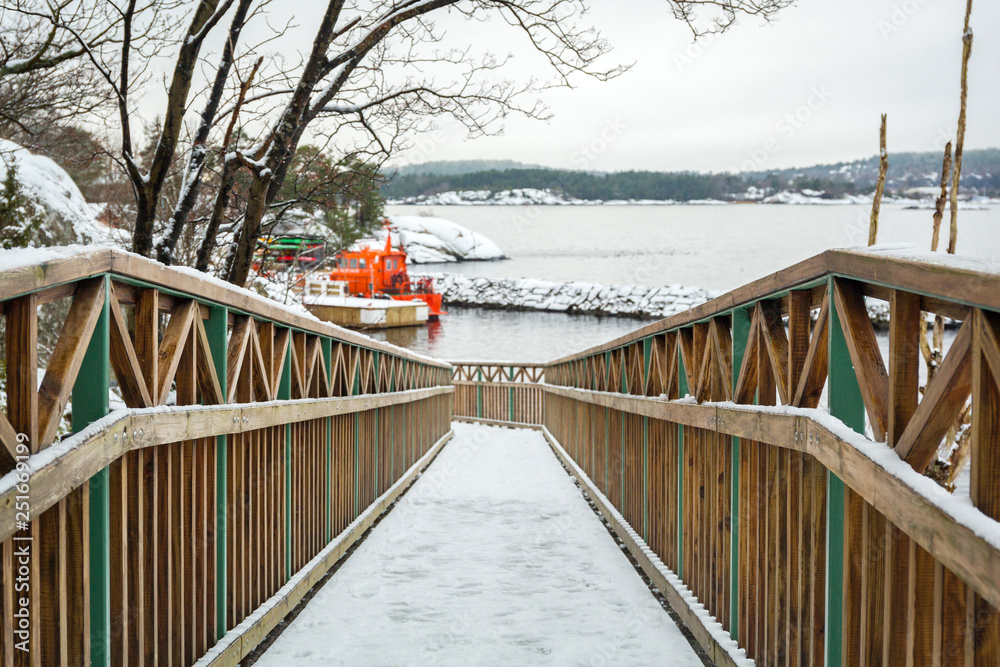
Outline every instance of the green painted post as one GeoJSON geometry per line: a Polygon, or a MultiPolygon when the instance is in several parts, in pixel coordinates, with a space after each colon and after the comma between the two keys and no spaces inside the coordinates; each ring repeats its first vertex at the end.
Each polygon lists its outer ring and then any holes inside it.
{"type": "MultiPolygon", "coordinates": [[[[678,444],[677,477],[678,481],[677,496],[677,559],[678,567],[677,576],[682,579],[684,566],[683,553],[684,525],[683,518],[684,506],[683,499],[684,477],[684,428],[682,424],[678,424],[678,444]]],[[[679,395],[683,397],[689,392],[688,382],[682,360],[680,346],[678,346],[677,355],[678,381],[679,395]]],[[[681,335],[678,330],[677,336],[681,335]]]]}
{"type": "Polygon", "coordinates": [[[477,372],[477,381],[476,394],[477,416],[478,418],[482,418],[482,372],[480,368],[477,372]]]}
{"type": "MultiPolygon", "coordinates": [[[[730,554],[730,636],[734,641],[738,641],[739,613],[739,551],[741,520],[739,500],[741,447],[739,438],[733,436],[731,448],[731,531],[730,554]]],[[[745,354],[751,327],[749,309],[737,308],[732,310],[732,387],[735,389],[745,354]]]]}
{"type": "MultiPolygon", "coordinates": [[[[110,666],[111,627],[110,610],[110,514],[109,472],[106,467],[89,479],[89,508],[90,624],[91,664],[95,667],[110,666]]],[[[105,298],[103,308],[86,351],[73,388],[72,430],[76,432],[109,413],[110,358],[109,309],[110,279],[105,275],[105,298]]]]}
{"type": "MultiPolygon", "coordinates": [[[[227,566],[228,460],[227,435],[216,436],[216,621],[216,640],[220,639],[227,631],[227,566]]],[[[227,380],[227,348],[228,308],[221,306],[212,306],[209,310],[209,318],[204,322],[210,350],[224,399],[228,395],[227,380]]]]}
{"type": "MultiPolygon", "coordinates": [[[[292,568],[292,520],[291,516],[292,504],[291,498],[292,466],[292,446],[291,423],[285,425],[285,546],[286,568],[286,579],[290,579],[293,573],[292,568]]],[[[288,346],[276,397],[279,400],[289,400],[291,396],[291,345],[288,346]]]]}
{"type": "MultiPolygon", "coordinates": [[[[333,511],[332,505],[333,501],[332,482],[332,417],[326,417],[326,432],[325,441],[326,445],[325,466],[325,474],[327,478],[326,493],[326,542],[329,543],[333,537],[332,533],[333,511]]],[[[332,338],[320,337],[320,343],[325,363],[325,369],[326,377],[330,380],[332,368],[332,338]]]]}
{"type": "MultiPolygon", "coordinates": [[[[514,406],[514,388],[510,386],[508,395],[509,415],[509,421],[514,423],[514,417],[515,413],[514,406]]],[[[514,366],[509,367],[509,380],[513,384],[515,371],[514,366]]]]}
{"type": "MultiPolygon", "coordinates": [[[[840,667],[843,663],[844,544],[845,496],[844,482],[828,470],[827,477],[826,615],[825,650],[827,667],[840,667]]],[[[859,433],[864,433],[865,423],[865,408],[845,338],[836,308],[831,307],[829,311],[829,371],[828,392],[830,413],[859,433]]],[[[833,295],[833,278],[829,283],[829,294],[833,295]]]]}

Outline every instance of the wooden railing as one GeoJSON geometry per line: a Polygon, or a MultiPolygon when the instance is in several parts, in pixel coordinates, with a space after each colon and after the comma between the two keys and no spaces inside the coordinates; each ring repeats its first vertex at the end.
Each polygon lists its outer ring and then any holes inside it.
{"type": "Polygon", "coordinates": [[[454,369],[452,380],[454,387],[454,416],[489,421],[497,421],[526,424],[542,424],[543,393],[539,385],[543,377],[545,365],[508,362],[476,362],[456,361],[451,363],[454,369]]]}
{"type": "Polygon", "coordinates": [[[545,425],[580,470],[651,549],[663,566],[679,577],[671,598],[718,664],[734,664],[733,639],[759,665],[1000,665],[1000,309],[1000,277],[964,260],[928,263],[881,254],[831,251],[610,343],[554,362],[546,370],[545,425]],[[957,333],[929,383],[921,390],[922,313],[938,313],[954,323],[957,333]],[[925,475],[950,429],[970,453],[966,480],[953,495],[925,475]],[[884,362],[865,302],[886,301],[890,312],[888,364],[884,362]],[[684,586],[714,619],[696,614],[684,586]]]}
{"type": "Polygon", "coordinates": [[[0,600],[3,624],[0,634],[0,665],[144,665],[237,664],[280,620],[443,444],[451,424],[451,368],[282,308],[242,290],[117,251],[102,250],[38,262],[38,254],[9,255],[27,264],[0,272],[0,304],[4,317],[6,417],[0,413],[0,600]],[[39,362],[39,321],[55,345],[39,362]],[[115,390],[127,409],[110,414],[109,390],[115,390]]]}

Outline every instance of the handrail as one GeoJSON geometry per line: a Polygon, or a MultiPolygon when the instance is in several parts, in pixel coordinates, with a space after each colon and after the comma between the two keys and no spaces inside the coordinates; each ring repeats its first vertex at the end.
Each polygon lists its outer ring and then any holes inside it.
{"type": "Polygon", "coordinates": [[[152,260],[115,248],[86,249],[66,256],[51,255],[52,259],[0,271],[0,299],[6,301],[29,294],[52,290],[56,299],[66,295],[54,288],[105,274],[132,280],[208,304],[224,306],[235,312],[251,315],[306,332],[334,337],[345,342],[443,368],[449,367],[446,362],[419,355],[413,352],[320,320],[205,274],[184,268],[166,266],[152,260]]]}
{"type": "Polygon", "coordinates": [[[28,514],[29,520],[34,520],[106,467],[131,451],[194,439],[249,433],[264,428],[389,407],[452,393],[454,387],[436,387],[391,393],[317,399],[312,398],[246,405],[162,407],[119,411],[46,450],[28,457],[23,462],[25,472],[12,471],[0,478],[0,543],[17,531],[16,497],[22,495],[17,488],[19,484],[27,484],[31,489],[32,502],[28,514]]]}
{"type": "MultiPolygon", "coordinates": [[[[13,574],[27,563],[32,589],[26,636],[0,635],[0,666],[9,666],[14,641],[27,641],[33,664],[76,662],[192,665],[230,628],[241,639],[213,664],[234,665],[262,639],[259,628],[240,625],[290,581],[313,581],[333,563],[316,555],[342,553],[427,464],[448,438],[452,412],[452,366],[332,325],[188,269],[170,268],[119,250],[44,249],[6,252],[0,276],[0,309],[5,317],[6,409],[0,416],[0,498],[0,598],[6,621],[14,614],[13,574]],[[113,378],[126,409],[109,415],[113,378]],[[47,358],[40,361],[40,333],[55,339],[47,358]],[[31,554],[14,556],[26,542],[31,554]]],[[[276,607],[265,614],[272,624],[291,609],[276,607]]]]}
{"type": "Polygon", "coordinates": [[[763,406],[745,406],[728,403],[700,404],[670,402],[660,399],[542,385],[546,393],[700,429],[704,429],[811,455],[869,501],[874,508],[913,537],[918,544],[967,582],[994,606],[1000,606],[1000,522],[957,501],[947,502],[934,482],[907,467],[893,466],[899,459],[884,445],[872,444],[821,410],[798,408],[777,410],[763,406]]]}
{"type": "Polygon", "coordinates": [[[989,261],[888,249],[871,251],[829,251],[613,341],[551,362],[545,369],[544,424],[577,465],[657,554],[750,656],[763,665],[783,661],[783,651],[802,652],[801,660],[840,665],[867,661],[903,664],[908,654],[924,660],[956,655],[976,664],[995,664],[1000,648],[1000,467],[1000,275],[989,261]],[[924,345],[927,313],[946,319],[956,332],[944,351],[924,345]],[[960,480],[961,452],[967,452],[968,504],[923,475],[931,466],[948,481],[960,480]],[[880,300],[887,315],[888,359],[884,356],[868,312],[869,300],[880,300]],[[921,356],[933,370],[930,382],[921,379],[921,356]],[[933,629],[914,628],[921,618],[937,618],[933,629]],[[943,442],[957,443],[939,463],[943,442]]]}
{"type": "Polygon", "coordinates": [[[900,289],[947,302],[1000,311],[1000,277],[994,264],[986,260],[933,253],[910,252],[914,258],[892,255],[890,251],[880,252],[832,249],[824,252],[767,276],[760,278],[698,306],[648,325],[605,343],[550,361],[549,366],[570,361],[614,349],[643,338],[700,322],[766,298],[775,298],[833,275],[865,282],[888,289],[900,289]]]}

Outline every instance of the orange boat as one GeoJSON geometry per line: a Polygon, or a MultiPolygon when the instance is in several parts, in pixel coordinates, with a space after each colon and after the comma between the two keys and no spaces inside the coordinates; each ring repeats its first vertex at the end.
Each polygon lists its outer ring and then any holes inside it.
{"type": "Polygon", "coordinates": [[[421,278],[414,282],[409,279],[407,268],[407,254],[401,249],[393,251],[390,233],[386,242],[384,249],[366,248],[354,251],[342,251],[336,255],[337,266],[330,274],[330,280],[346,282],[349,295],[367,298],[389,298],[401,301],[423,301],[428,305],[430,321],[436,321],[443,312],[441,308],[443,300],[442,295],[434,292],[433,279],[421,278]]]}

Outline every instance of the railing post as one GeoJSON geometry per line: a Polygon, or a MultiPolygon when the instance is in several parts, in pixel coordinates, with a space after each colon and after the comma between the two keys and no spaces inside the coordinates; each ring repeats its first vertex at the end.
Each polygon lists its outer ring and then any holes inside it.
{"type": "MultiPolygon", "coordinates": [[[[740,476],[741,447],[739,438],[733,436],[731,448],[731,530],[730,553],[730,637],[735,641],[739,641],[739,588],[740,584],[739,573],[739,552],[741,520],[739,496],[741,482],[740,476]]],[[[731,312],[732,332],[732,388],[737,387],[740,369],[742,365],[751,326],[749,311],[744,308],[736,308],[731,312]]]]}
{"type": "MultiPolygon", "coordinates": [[[[228,594],[227,565],[228,464],[227,435],[216,436],[216,525],[215,538],[216,560],[216,640],[220,639],[227,631],[227,600],[228,594]]],[[[227,379],[227,350],[228,308],[223,306],[211,306],[209,312],[209,317],[205,322],[205,328],[212,357],[224,400],[228,394],[227,379]]]]}
{"type": "MultiPolygon", "coordinates": [[[[648,416],[643,416],[643,540],[649,543],[648,520],[648,462],[649,458],[648,453],[648,432],[649,420],[648,416]]],[[[648,391],[649,383],[649,373],[651,361],[652,345],[653,341],[652,337],[643,338],[643,391],[644,395],[648,391]]]]}
{"type": "MultiPolygon", "coordinates": [[[[333,477],[331,468],[332,458],[332,416],[325,419],[326,425],[325,439],[326,449],[325,459],[326,493],[325,503],[326,509],[326,542],[329,543],[332,539],[333,510],[332,506],[333,496],[332,489],[333,477]]],[[[330,380],[332,365],[332,338],[320,337],[320,343],[325,364],[325,371],[328,382],[330,380]]]]}
{"type": "MultiPolygon", "coordinates": [[[[380,410],[376,407],[373,412],[374,414],[374,428],[372,436],[374,441],[373,473],[374,479],[370,480],[374,485],[372,498],[378,498],[380,460],[379,455],[380,410]]],[[[379,363],[379,351],[373,351],[376,393],[378,390],[379,372],[380,368],[379,363]]]]}
{"type": "Polygon", "coordinates": [[[482,418],[482,371],[480,367],[477,371],[476,399],[477,411],[477,418],[482,418]]]}
{"type": "MultiPolygon", "coordinates": [[[[678,424],[677,494],[677,577],[683,579],[684,559],[683,561],[684,517],[684,428],[683,424],[678,424]]],[[[689,390],[688,383],[681,353],[681,346],[677,344],[678,391],[681,398],[685,397],[689,390]]]]}
{"type": "MultiPolygon", "coordinates": [[[[88,611],[90,628],[90,664],[99,667],[110,665],[111,634],[110,601],[110,505],[109,471],[107,467],[89,479],[89,545],[85,547],[89,552],[90,607],[88,611]]],[[[106,274],[103,306],[73,387],[72,431],[77,432],[109,413],[110,356],[110,279],[106,274]]]]}
{"type": "MultiPolygon", "coordinates": [[[[514,387],[511,386],[508,393],[509,421],[514,422],[515,413],[514,406],[514,387]]],[[[515,373],[514,366],[509,367],[509,379],[512,384],[514,381],[514,375],[515,373]]],[[[544,417],[543,419],[543,425],[544,423],[544,417]]]]}
{"type": "MultiPolygon", "coordinates": [[[[291,423],[285,425],[285,492],[284,496],[285,516],[285,570],[286,580],[292,578],[292,547],[291,488],[292,450],[291,423]]],[[[276,397],[277,400],[289,400],[291,396],[291,371],[292,359],[291,348],[293,344],[290,331],[288,345],[285,352],[285,359],[276,397]]]]}
{"type": "MultiPolygon", "coordinates": [[[[840,667],[843,663],[844,618],[845,512],[845,490],[843,481],[828,470],[827,475],[826,611],[825,648],[825,666],[830,667],[840,667]]],[[[865,433],[865,408],[845,337],[836,308],[833,303],[833,278],[827,283],[830,296],[829,321],[829,382],[828,389],[830,413],[859,433],[865,433]]]]}
{"type": "MultiPolygon", "coordinates": [[[[360,486],[359,482],[360,478],[359,464],[360,460],[360,413],[355,411],[354,440],[354,511],[352,520],[360,514],[360,486]]],[[[360,348],[358,348],[358,356],[359,362],[355,369],[352,385],[351,395],[359,395],[361,388],[360,379],[361,375],[360,360],[360,348]]]]}

